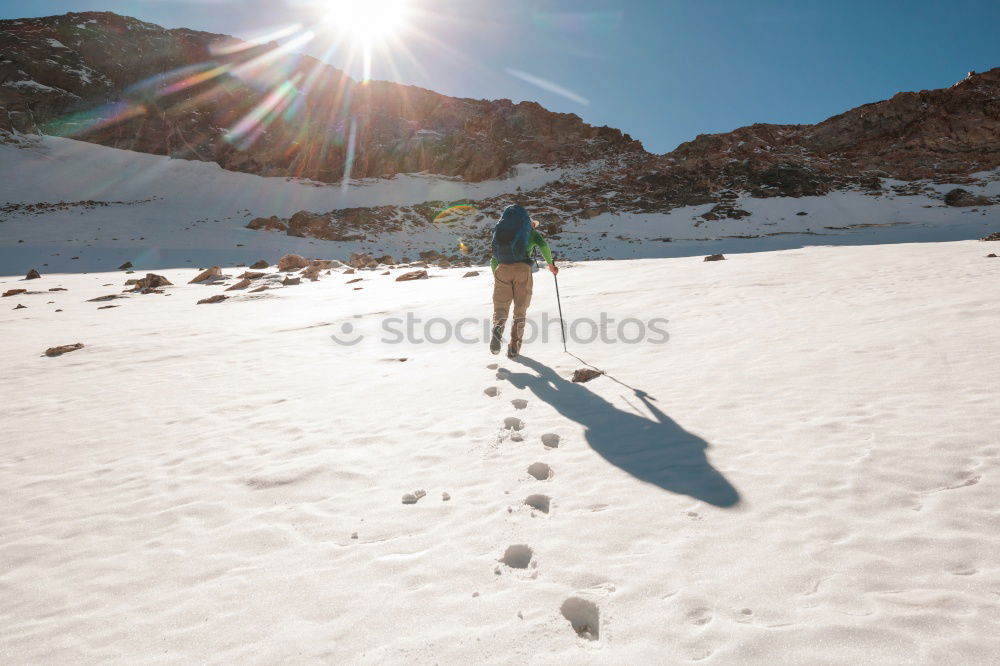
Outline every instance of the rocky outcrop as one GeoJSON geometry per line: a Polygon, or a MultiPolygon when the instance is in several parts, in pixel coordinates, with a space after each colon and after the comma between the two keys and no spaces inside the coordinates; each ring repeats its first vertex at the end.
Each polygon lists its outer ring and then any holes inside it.
{"type": "Polygon", "coordinates": [[[983,206],[993,205],[994,201],[984,196],[977,196],[962,188],[956,188],[949,191],[945,196],[944,200],[946,205],[956,207],[983,206]]]}

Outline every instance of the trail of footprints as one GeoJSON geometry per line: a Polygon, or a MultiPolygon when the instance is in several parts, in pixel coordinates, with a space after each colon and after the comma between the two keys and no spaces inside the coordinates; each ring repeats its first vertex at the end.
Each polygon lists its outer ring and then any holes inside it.
{"type": "MultiPolygon", "coordinates": [[[[592,641],[600,640],[600,609],[593,601],[575,596],[565,599],[559,611],[579,637],[592,641]]],[[[537,577],[537,563],[532,548],[525,544],[514,544],[507,547],[494,571],[499,577],[503,572],[503,567],[516,571],[528,572],[528,578],[537,577]]],[[[548,494],[534,493],[524,497],[523,504],[531,509],[532,516],[539,514],[549,515],[552,508],[552,499],[548,494]]],[[[520,442],[524,440],[523,432],[526,423],[520,417],[508,416],[503,421],[502,428],[512,442],[520,442]]],[[[547,482],[554,477],[555,472],[549,464],[542,462],[535,462],[527,467],[527,474],[537,481],[547,482]]],[[[544,433],[540,438],[544,450],[549,451],[557,449],[560,443],[560,435],[553,433],[544,433]]],[[[487,366],[488,370],[494,370],[496,379],[505,380],[510,376],[510,372],[494,363],[487,366]]],[[[509,401],[515,410],[526,410],[529,401],[519,398],[509,401]]],[[[498,397],[501,392],[498,386],[488,386],[483,393],[489,397],[498,397]]]]}

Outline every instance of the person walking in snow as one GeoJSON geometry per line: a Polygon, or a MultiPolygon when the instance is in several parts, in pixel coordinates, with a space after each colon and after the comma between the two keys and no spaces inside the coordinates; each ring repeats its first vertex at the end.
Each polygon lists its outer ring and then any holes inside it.
{"type": "Polygon", "coordinates": [[[538,223],[533,221],[522,206],[515,204],[506,207],[493,229],[491,267],[494,277],[492,332],[489,350],[495,355],[501,351],[502,337],[512,302],[514,307],[514,319],[511,329],[507,355],[511,359],[518,355],[521,347],[526,318],[526,312],[531,300],[533,283],[532,268],[534,264],[533,253],[536,248],[540,250],[550,270],[554,275],[558,273],[549,246],[537,230],[538,223]]]}

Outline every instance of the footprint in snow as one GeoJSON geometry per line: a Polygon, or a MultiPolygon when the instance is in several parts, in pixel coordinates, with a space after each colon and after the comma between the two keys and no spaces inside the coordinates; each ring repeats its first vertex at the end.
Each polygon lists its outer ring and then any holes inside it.
{"type": "Polygon", "coordinates": [[[541,494],[534,494],[524,498],[524,504],[534,509],[543,513],[548,514],[550,509],[551,499],[549,496],[541,494]]]}
{"type": "Polygon", "coordinates": [[[570,623],[577,635],[588,640],[595,641],[599,639],[600,612],[598,606],[592,601],[575,596],[565,600],[560,609],[561,613],[570,623]]]}
{"type": "Polygon", "coordinates": [[[537,480],[542,480],[542,481],[551,479],[554,474],[554,472],[550,466],[542,462],[535,462],[529,466],[527,470],[529,474],[537,480]]]}
{"type": "Polygon", "coordinates": [[[492,363],[488,365],[487,364],[487,369],[495,370],[499,367],[497,363],[492,363]]]}
{"type": "Polygon", "coordinates": [[[518,431],[524,428],[524,422],[520,419],[516,417],[507,417],[504,421],[504,428],[510,430],[518,431]]]}
{"type": "Polygon", "coordinates": [[[495,386],[491,386],[484,389],[484,394],[490,397],[496,397],[499,393],[499,388],[495,386]]]}
{"type": "Polygon", "coordinates": [[[527,569],[530,563],[532,564],[533,551],[529,546],[522,544],[516,544],[508,547],[500,560],[500,562],[514,569],[527,569]]]}
{"type": "Polygon", "coordinates": [[[511,404],[517,409],[521,410],[527,408],[528,401],[524,399],[512,399],[511,404]]]}
{"type": "Polygon", "coordinates": [[[411,493],[407,493],[402,496],[402,504],[416,504],[418,500],[425,496],[426,494],[425,490],[419,489],[421,490],[416,490],[411,493]]]}
{"type": "Polygon", "coordinates": [[[556,434],[550,433],[546,433],[541,436],[541,440],[543,444],[547,448],[558,448],[560,441],[560,436],[556,434]]]}

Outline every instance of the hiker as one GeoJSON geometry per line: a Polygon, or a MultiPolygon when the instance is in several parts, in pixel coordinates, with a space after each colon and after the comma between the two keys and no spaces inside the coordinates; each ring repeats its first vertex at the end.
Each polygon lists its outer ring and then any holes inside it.
{"type": "Polygon", "coordinates": [[[514,307],[514,317],[507,354],[508,358],[514,358],[519,354],[525,326],[526,312],[531,300],[533,280],[532,276],[533,254],[536,247],[540,250],[550,270],[554,275],[558,273],[548,245],[537,230],[538,223],[531,219],[524,207],[515,204],[506,207],[494,228],[492,238],[493,254],[491,265],[494,276],[492,335],[489,349],[495,355],[500,352],[503,334],[511,303],[514,307]]]}

